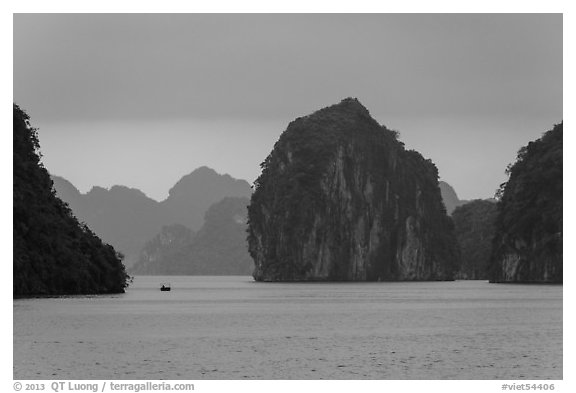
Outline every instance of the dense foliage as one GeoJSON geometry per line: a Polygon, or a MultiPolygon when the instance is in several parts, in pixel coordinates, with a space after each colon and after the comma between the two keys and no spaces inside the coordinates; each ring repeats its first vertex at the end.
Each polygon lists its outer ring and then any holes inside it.
{"type": "Polygon", "coordinates": [[[501,186],[497,194],[498,201],[498,210],[495,224],[496,232],[490,266],[490,281],[555,282],[562,282],[563,182],[563,123],[559,123],[537,140],[520,149],[516,162],[506,169],[510,179],[501,186]]]}
{"type": "Polygon", "coordinates": [[[492,248],[492,241],[494,234],[494,224],[496,213],[496,203],[484,200],[474,200],[463,205],[456,207],[452,214],[456,235],[460,250],[461,258],[461,263],[459,272],[457,277],[460,279],[482,280],[487,279],[487,270],[492,248]]]}
{"type": "Polygon", "coordinates": [[[29,116],[15,104],[13,110],[13,295],[15,296],[77,294],[116,293],[124,292],[129,278],[125,271],[121,255],[117,254],[113,247],[102,242],[86,225],[80,224],[66,204],[56,197],[49,174],[40,162],[39,145],[36,129],[29,126],[29,116]]]}
{"type": "Polygon", "coordinates": [[[318,259],[330,254],[331,271],[326,279],[337,280],[359,279],[364,273],[350,273],[350,262],[361,248],[370,250],[367,262],[366,280],[395,279],[402,276],[398,268],[398,252],[412,240],[406,230],[408,217],[416,217],[414,232],[426,244],[424,248],[427,267],[415,274],[421,276],[450,277],[457,265],[456,246],[450,220],[441,201],[437,169],[431,161],[424,158],[417,152],[404,149],[404,145],[397,140],[399,133],[377,123],[357,100],[349,98],[337,104],[291,122],[261,166],[262,172],[254,184],[255,188],[249,207],[249,250],[257,265],[256,278],[270,281],[316,279],[318,259]],[[375,231],[373,241],[369,240],[369,231],[375,231]],[[378,230],[381,222],[387,227],[378,230]],[[370,249],[376,243],[379,249],[370,249]]]}
{"type": "Polygon", "coordinates": [[[202,228],[195,234],[189,229],[181,225],[166,226],[155,238],[146,243],[138,262],[131,271],[135,274],[190,275],[250,275],[253,269],[253,263],[248,254],[246,242],[246,209],[248,202],[248,198],[241,198],[227,197],[210,207],[205,215],[205,222],[202,228]]]}

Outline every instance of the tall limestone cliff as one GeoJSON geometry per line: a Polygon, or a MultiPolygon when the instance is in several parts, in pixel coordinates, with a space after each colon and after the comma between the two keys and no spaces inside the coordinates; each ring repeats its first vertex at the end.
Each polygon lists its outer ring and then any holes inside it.
{"type": "Polygon", "coordinates": [[[396,140],[396,133],[377,123],[357,99],[348,98],[337,104],[291,122],[262,165],[262,173],[256,182],[249,209],[248,250],[255,262],[254,278],[259,281],[340,280],[355,281],[400,280],[452,280],[457,269],[458,254],[451,220],[447,215],[440,194],[437,169],[433,163],[414,151],[405,150],[402,143],[396,140]]]}
{"type": "Polygon", "coordinates": [[[515,282],[560,283],[563,279],[563,123],[559,123],[539,139],[530,143],[519,151],[517,161],[507,169],[509,180],[502,185],[498,193],[500,197],[495,225],[496,231],[493,243],[491,260],[489,268],[489,278],[491,282],[515,282]]]}
{"type": "Polygon", "coordinates": [[[78,294],[121,293],[127,286],[129,277],[126,273],[120,257],[112,246],[104,243],[85,225],[79,223],[67,205],[55,195],[52,181],[47,171],[40,162],[39,145],[36,130],[28,125],[29,116],[14,104],[13,112],[13,296],[78,294]]]}
{"type": "Polygon", "coordinates": [[[226,197],[250,197],[252,191],[249,183],[242,179],[236,179],[227,174],[220,174],[208,167],[204,166],[195,170],[191,173],[183,177],[170,189],[168,198],[160,203],[163,215],[167,224],[171,224],[178,223],[186,226],[196,231],[200,229],[204,223],[205,214],[211,206],[226,197]]]}

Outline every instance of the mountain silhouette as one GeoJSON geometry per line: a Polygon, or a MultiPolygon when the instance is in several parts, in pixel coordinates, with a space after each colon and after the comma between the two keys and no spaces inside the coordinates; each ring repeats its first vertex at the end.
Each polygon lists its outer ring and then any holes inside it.
{"type": "Polygon", "coordinates": [[[176,224],[181,224],[193,230],[198,230],[204,224],[204,215],[210,206],[226,197],[249,197],[252,191],[249,183],[244,180],[236,179],[227,174],[221,175],[209,167],[204,166],[195,170],[191,173],[181,178],[169,191],[169,197],[160,203],[167,225],[176,224]]]}
{"type": "Polygon", "coordinates": [[[205,213],[211,205],[227,197],[250,197],[251,189],[248,182],[219,174],[209,167],[201,167],[180,179],[170,190],[167,199],[161,202],[154,200],[138,189],[116,185],[108,189],[96,186],[84,195],[69,181],[61,177],[52,175],[55,190],[58,196],[69,205],[72,211],[79,221],[84,222],[99,236],[106,242],[125,255],[124,263],[129,267],[134,264],[146,242],[162,231],[163,226],[181,224],[194,231],[202,228],[205,213]]]}
{"type": "Polygon", "coordinates": [[[449,184],[443,181],[439,181],[439,185],[441,193],[442,199],[446,208],[447,214],[451,215],[455,208],[469,202],[465,200],[460,200],[458,196],[453,187],[449,184]]]}
{"type": "MultiPolygon", "coordinates": [[[[87,226],[78,222],[66,204],[54,194],[52,181],[47,171],[40,161],[40,148],[36,129],[30,126],[29,117],[21,108],[14,104],[13,112],[13,296],[115,293],[122,293],[128,285],[128,278],[121,257],[112,246],[105,243],[87,226]]],[[[74,188],[62,182],[66,192],[74,194],[74,188]]]]}
{"type": "Polygon", "coordinates": [[[370,115],[368,110],[355,98],[347,98],[338,103],[294,120],[288,126],[262,164],[262,173],[256,181],[248,211],[248,234],[249,252],[255,263],[253,278],[257,281],[369,281],[425,280],[451,280],[457,267],[457,246],[452,224],[442,203],[436,165],[415,151],[406,149],[398,139],[398,133],[379,124],[370,115]]]}

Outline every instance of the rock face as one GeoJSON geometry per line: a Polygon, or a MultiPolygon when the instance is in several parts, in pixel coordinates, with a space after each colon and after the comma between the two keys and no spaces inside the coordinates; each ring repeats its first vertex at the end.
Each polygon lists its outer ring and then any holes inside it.
{"type": "Polygon", "coordinates": [[[460,268],[456,277],[459,279],[480,280],[484,280],[488,279],[488,264],[490,259],[492,248],[492,242],[495,230],[494,225],[496,214],[496,203],[489,200],[481,200],[477,199],[469,202],[456,208],[452,214],[457,239],[460,250],[461,260],[460,268]]]}
{"type": "Polygon", "coordinates": [[[49,174],[40,162],[38,141],[35,129],[31,128],[28,123],[28,115],[14,104],[13,113],[13,296],[118,293],[124,292],[129,278],[122,263],[121,259],[112,246],[104,243],[85,225],[79,223],[67,205],[55,195],[49,174]]]}
{"type": "Polygon", "coordinates": [[[366,281],[389,280],[452,280],[457,266],[458,256],[452,224],[442,203],[436,166],[416,152],[405,150],[402,143],[396,140],[396,133],[379,125],[356,99],[347,98],[338,104],[292,121],[262,165],[262,174],[256,181],[249,209],[249,251],[255,263],[254,279],[260,281],[337,280],[366,281]]]}
{"type": "Polygon", "coordinates": [[[563,123],[557,125],[537,140],[520,149],[516,163],[508,168],[509,180],[502,185],[498,193],[500,197],[495,225],[496,229],[493,245],[493,250],[489,270],[489,278],[491,282],[516,282],[559,283],[563,281],[563,168],[562,164],[563,152],[563,123]]]}

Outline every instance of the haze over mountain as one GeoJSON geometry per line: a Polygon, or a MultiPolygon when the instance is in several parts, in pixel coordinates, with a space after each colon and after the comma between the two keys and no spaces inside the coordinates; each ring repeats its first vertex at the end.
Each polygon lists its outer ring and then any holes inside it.
{"type": "Polygon", "coordinates": [[[131,274],[153,275],[157,274],[164,275],[178,274],[178,267],[172,262],[181,257],[181,252],[183,248],[187,247],[192,243],[195,233],[187,227],[180,224],[171,225],[163,226],[161,231],[153,238],[146,242],[140,253],[138,260],[130,270],[131,274]]]}
{"type": "Polygon", "coordinates": [[[502,170],[520,145],[539,136],[543,130],[562,116],[563,14],[385,14],[114,14],[14,13],[14,97],[33,112],[41,131],[45,167],[71,181],[84,193],[94,185],[125,184],[142,190],[159,201],[180,176],[203,164],[251,183],[260,173],[258,165],[270,151],[287,123],[299,114],[311,112],[351,91],[367,105],[375,119],[401,131],[404,143],[434,161],[443,177],[466,199],[489,197],[506,178],[502,170]],[[83,165],[69,165],[82,159],[83,165]]]}
{"type": "Polygon", "coordinates": [[[248,198],[227,197],[209,208],[205,215],[205,222],[202,228],[195,234],[185,227],[180,225],[165,226],[159,234],[145,245],[138,261],[130,272],[134,274],[179,275],[251,275],[254,265],[248,253],[246,238],[248,198]]]}
{"type": "Polygon", "coordinates": [[[249,197],[252,192],[250,185],[246,180],[236,179],[227,174],[220,175],[210,168],[202,166],[191,173],[181,178],[169,191],[169,195],[165,200],[160,203],[163,215],[167,225],[179,223],[184,225],[193,230],[198,230],[204,224],[204,215],[210,206],[226,197],[249,197]]]}
{"type": "Polygon", "coordinates": [[[439,185],[444,205],[445,205],[447,213],[451,215],[455,208],[464,204],[469,201],[464,200],[460,200],[456,192],[453,187],[449,184],[443,181],[439,181],[439,185]]]}
{"type": "Polygon", "coordinates": [[[184,177],[171,189],[168,198],[161,202],[155,201],[139,190],[122,186],[114,186],[109,189],[95,186],[87,194],[82,194],[66,179],[53,175],[54,187],[60,198],[68,204],[78,219],[86,223],[105,241],[111,244],[119,251],[125,254],[125,263],[128,267],[136,261],[145,243],[159,233],[164,225],[182,224],[194,231],[200,229],[203,223],[204,215],[210,206],[226,197],[248,197],[251,193],[250,185],[246,181],[235,179],[228,175],[221,175],[208,167],[200,167],[184,177]]]}

